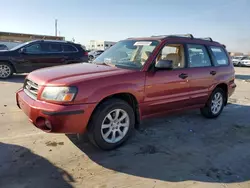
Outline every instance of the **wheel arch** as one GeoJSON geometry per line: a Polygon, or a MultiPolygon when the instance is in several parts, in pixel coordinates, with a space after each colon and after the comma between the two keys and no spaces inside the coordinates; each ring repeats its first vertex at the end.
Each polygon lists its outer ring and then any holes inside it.
{"type": "Polygon", "coordinates": [[[93,115],[98,107],[106,101],[113,98],[120,99],[126,102],[131,106],[134,111],[135,115],[135,128],[138,128],[141,120],[140,115],[139,105],[137,100],[135,96],[133,94],[125,92],[121,93],[117,93],[107,96],[100,101],[96,106],[92,113],[92,115],[93,115]]]}
{"type": "Polygon", "coordinates": [[[225,83],[221,83],[219,84],[214,88],[217,89],[215,88],[220,88],[224,91],[225,95],[224,105],[227,105],[228,99],[228,85],[225,83]]]}
{"type": "Polygon", "coordinates": [[[16,73],[16,69],[12,62],[8,60],[0,60],[0,63],[6,63],[10,64],[11,68],[12,66],[13,72],[14,73],[16,73]]]}

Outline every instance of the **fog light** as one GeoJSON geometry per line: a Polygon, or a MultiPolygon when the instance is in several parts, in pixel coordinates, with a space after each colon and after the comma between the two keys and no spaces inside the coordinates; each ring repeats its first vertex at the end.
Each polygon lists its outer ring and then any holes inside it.
{"type": "Polygon", "coordinates": [[[45,126],[49,129],[51,130],[52,128],[50,121],[47,119],[45,119],[45,126]]]}

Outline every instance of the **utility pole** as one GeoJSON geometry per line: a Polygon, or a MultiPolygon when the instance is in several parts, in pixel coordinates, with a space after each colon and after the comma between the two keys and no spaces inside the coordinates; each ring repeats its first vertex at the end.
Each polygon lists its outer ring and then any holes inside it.
{"type": "Polygon", "coordinates": [[[59,20],[55,19],[55,36],[57,36],[57,21],[59,20]]]}

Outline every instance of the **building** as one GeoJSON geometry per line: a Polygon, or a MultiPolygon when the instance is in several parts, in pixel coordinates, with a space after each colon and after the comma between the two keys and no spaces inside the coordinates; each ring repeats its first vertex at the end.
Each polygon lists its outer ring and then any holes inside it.
{"type": "Polygon", "coordinates": [[[88,50],[105,50],[110,47],[114,45],[116,42],[107,41],[95,40],[90,40],[88,46],[87,45],[88,50]]]}
{"type": "Polygon", "coordinates": [[[43,39],[50,40],[65,40],[65,38],[60,36],[52,36],[44,35],[30,34],[18,33],[4,32],[0,32],[0,41],[11,42],[27,42],[27,41],[43,39]]]}
{"type": "Polygon", "coordinates": [[[245,53],[239,52],[229,52],[230,56],[243,56],[244,54],[245,53]]]}
{"type": "Polygon", "coordinates": [[[2,44],[6,45],[9,49],[21,43],[33,40],[39,40],[43,39],[50,40],[65,40],[65,38],[64,37],[56,36],[41,35],[33,34],[16,33],[6,32],[0,32],[0,44],[2,44]]]}

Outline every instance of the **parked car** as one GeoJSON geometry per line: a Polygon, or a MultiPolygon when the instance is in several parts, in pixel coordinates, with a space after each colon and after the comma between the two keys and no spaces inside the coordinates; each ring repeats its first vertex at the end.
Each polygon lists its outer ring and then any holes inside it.
{"type": "Polygon", "coordinates": [[[8,50],[8,47],[6,45],[2,44],[0,44],[0,50],[8,50]]]}
{"type": "Polygon", "coordinates": [[[89,61],[92,61],[93,60],[98,56],[104,52],[103,50],[96,50],[89,52],[88,56],[89,54],[89,61]]]}
{"type": "Polygon", "coordinates": [[[22,88],[16,94],[17,105],[23,110],[36,127],[46,132],[63,133],[83,133],[87,132],[92,142],[101,149],[108,150],[116,148],[126,141],[133,130],[143,119],[166,114],[174,111],[187,110],[200,107],[201,114],[208,118],[215,118],[220,115],[229,98],[235,90],[235,73],[233,65],[224,46],[217,42],[210,40],[195,38],[191,35],[183,36],[171,36],[155,36],[144,38],[131,38],[119,42],[96,58],[91,64],[79,64],[42,69],[33,72],[28,75],[22,88]]]}
{"type": "Polygon", "coordinates": [[[88,62],[88,53],[82,48],[80,44],[76,44],[71,42],[62,41],[38,40],[37,41],[33,41],[21,44],[13,48],[8,51],[0,51],[0,78],[4,79],[10,77],[14,73],[26,73],[42,68],[53,66],[68,64],[84,62],[88,62]]]}
{"type": "Polygon", "coordinates": [[[245,57],[246,59],[246,56],[234,56],[233,58],[232,56],[232,61],[234,66],[240,66],[241,64],[240,65],[241,59],[242,61],[245,57]]]}
{"type": "Polygon", "coordinates": [[[15,47],[16,46],[21,44],[24,42],[14,42],[4,41],[0,41],[0,45],[4,45],[3,46],[4,49],[2,50],[8,50],[15,47]]]}
{"type": "Polygon", "coordinates": [[[244,58],[239,62],[239,66],[245,66],[250,67],[250,56],[248,56],[244,58]]]}

